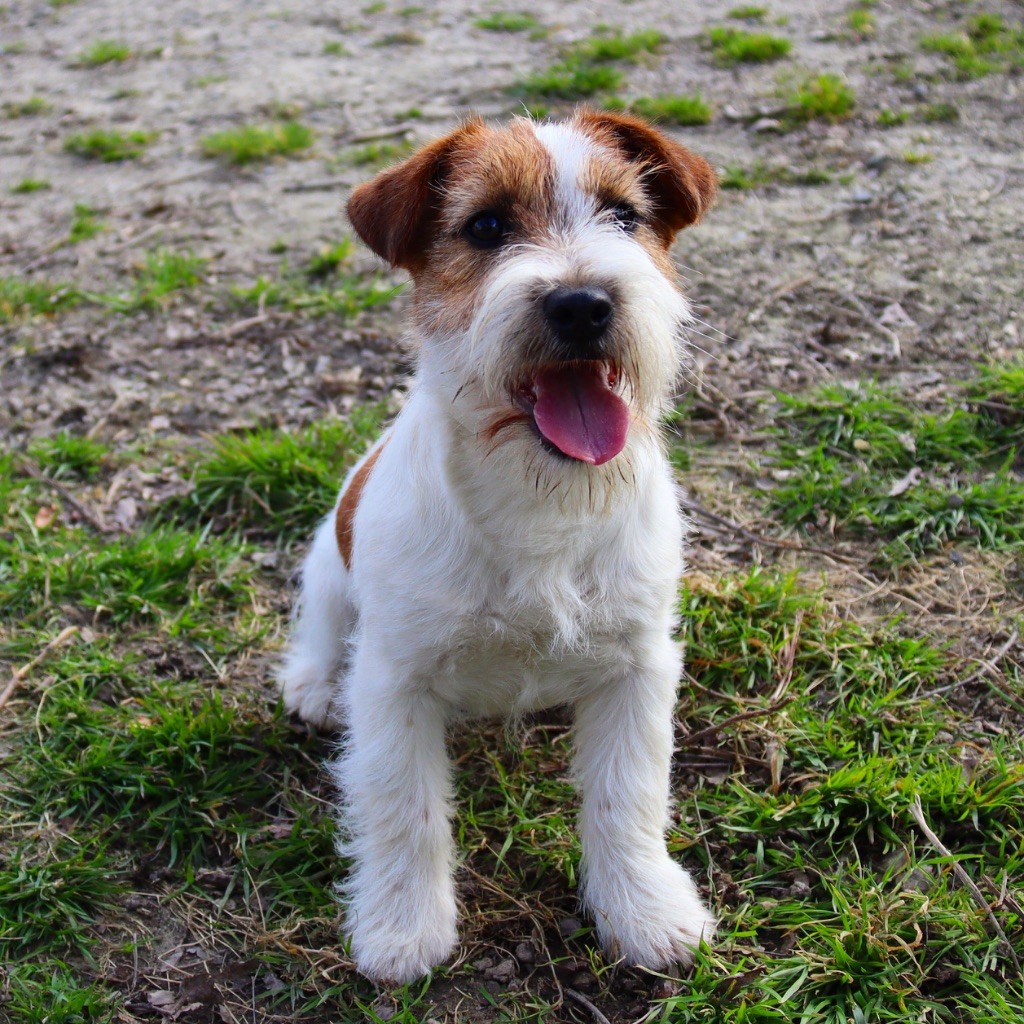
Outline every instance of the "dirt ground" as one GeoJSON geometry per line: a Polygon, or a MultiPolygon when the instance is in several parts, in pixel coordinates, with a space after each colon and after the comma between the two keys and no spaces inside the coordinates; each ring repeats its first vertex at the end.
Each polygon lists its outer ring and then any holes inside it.
{"type": "MultiPolygon", "coordinates": [[[[672,40],[662,59],[629,69],[625,96],[700,91],[717,110],[711,124],[680,133],[718,167],[827,168],[834,182],[821,187],[769,186],[749,191],[725,191],[704,225],[684,234],[676,254],[706,327],[698,373],[709,403],[733,417],[770,388],[796,388],[831,377],[894,378],[916,392],[938,387],[979,360],[999,358],[1020,345],[1019,303],[1024,171],[1020,158],[1024,78],[1002,74],[959,83],[938,77],[944,57],[922,52],[917,41],[961,15],[959,4],[881,4],[871,38],[850,37],[841,7],[823,2],[774,3],[795,50],[786,64],[716,66],[699,42],[706,25],[721,23],[730,4],[534,3],[529,8],[552,33],[542,41],[474,28],[482,5],[445,0],[406,17],[358,4],[230,4],[134,6],[112,0],[59,6],[15,1],[0,16],[0,101],[44,97],[48,113],[0,121],[0,274],[34,274],[100,288],[116,281],[145,248],[187,246],[210,259],[214,281],[244,283],[278,268],[275,242],[304,253],[344,235],[343,199],[367,171],[331,160],[347,145],[386,130],[417,143],[440,133],[468,111],[499,118],[517,106],[505,91],[519,76],[552,63],[557,45],[586,36],[599,22],[631,30],[656,26],[672,40]],[[312,157],[238,171],[201,155],[200,138],[232,124],[262,120],[284,105],[319,134],[312,157]],[[783,134],[771,130],[783,77],[799,69],[839,71],[857,91],[855,117],[783,134]],[[67,134],[97,125],[159,132],[143,159],[111,164],[82,160],[61,150],[67,134]],[[876,112],[955,104],[960,121],[876,127],[876,112]],[[76,66],[75,55],[96,38],[124,40],[137,58],[94,68],[76,66]],[[77,246],[63,245],[75,202],[96,208],[109,230],[77,246]],[[20,196],[8,191],[25,177],[48,179],[53,189],[20,196]],[[378,45],[399,29],[416,33],[417,45],[378,45]],[[892,66],[909,64],[917,72],[901,83],[892,66]],[[344,56],[322,52],[331,41],[343,44],[344,56]],[[412,122],[401,116],[415,105],[423,115],[412,122]]],[[[324,321],[299,325],[282,316],[232,334],[230,323],[186,302],[166,315],[116,318],[94,309],[77,310],[52,326],[33,323],[9,336],[2,363],[4,432],[36,434],[71,425],[107,440],[272,422],[295,426],[323,415],[330,401],[321,380],[358,364],[371,397],[388,391],[407,363],[393,358],[396,313],[363,328],[324,321]]]]}
{"type": "MultiPolygon", "coordinates": [[[[560,46],[586,37],[599,25],[664,31],[670,42],[658,59],[627,67],[622,98],[700,91],[715,109],[709,125],[678,130],[678,136],[719,168],[763,166],[775,180],[753,189],[724,190],[705,222],[682,235],[675,254],[700,319],[692,392],[717,446],[716,473],[690,481],[696,498],[711,510],[757,528],[735,483],[765,396],[834,379],[889,380],[914,399],[938,401],[979,362],[997,361],[1021,350],[1021,240],[1024,236],[1024,75],[1005,72],[963,82],[944,74],[947,58],[921,49],[923,35],[955,29],[971,11],[962,2],[882,2],[871,8],[876,30],[861,38],[847,27],[848,6],[819,0],[771,0],[772,31],[793,40],[792,56],[779,64],[719,66],[701,42],[707,27],[724,23],[733,3],[675,4],[657,0],[537,0],[521,5],[552,31],[544,38],[483,31],[473,21],[495,5],[449,0],[403,9],[396,3],[231,2],[132,4],[119,0],[10,0],[0,8],[0,108],[41,96],[49,107],[30,116],[0,118],[0,276],[40,278],[98,291],[116,289],[144,252],[155,247],[190,248],[209,261],[204,285],[160,311],[119,316],[87,303],[60,316],[0,325],[0,441],[11,446],[67,428],[119,447],[156,439],[176,445],[205,433],[262,425],[298,427],[368,399],[399,403],[412,360],[399,343],[404,300],[348,321],[232,306],[227,291],[279,271],[282,247],[298,260],[348,234],[342,207],[351,187],[371,172],[338,156],[367,140],[426,142],[469,112],[500,119],[518,108],[508,89],[524,74],[554,64],[560,46]],[[267,121],[285,110],[316,130],[316,145],[306,156],[238,169],[201,155],[201,138],[231,125],[267,121]],[[857,93],[853,117],[783,130],[782,97],[795,79],[821,70],[842,74],[857,93]],[[96,126],[159,133],[142,158],[113,164],[84,160],[63,151],[66,136],[96,126]],[[84,68],[75,57],[97,39],[121,39],[134,53],[128,61],[84,68]],[[75,203],[92,207],[107,228],[91,240],[66,245],[75,203]],[[786,181],[813,168],[829,172],[830,180],[814,187],[786,181]],[[882,129],[876,117],[882,109],[909,111],[906,122],[882,129]],[[943,103],[957,108],[957,120],[926,120],[923,111],[943,103]],[[24,195],[10,191],[25,178],[46,179],[53,187],[24,195]]],[[[991,562],[979,556],[961,572],[963,607],[982,608],[993,601],[991,562]]],[[[731,558],[729,545],[708,532],[695,555],[700,568],[731,558]]],[[[872,582],[839,571],[839,583],[855,600],[872,582]]],[[[1021,4],[989,0],[985,8],[1019,22],[1021,4]]],[[[924,581],[938,591],[959,585],[946,568],[924,581]]],[[[879,614],[913,609],[891,593],[879,614]]],[[[369,252],[358,251],[358,266],[376,266],[369,252]]]]}

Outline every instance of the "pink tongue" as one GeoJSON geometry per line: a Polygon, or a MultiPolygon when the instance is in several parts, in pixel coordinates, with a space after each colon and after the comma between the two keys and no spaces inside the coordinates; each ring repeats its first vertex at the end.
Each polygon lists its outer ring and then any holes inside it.
{"type": "Polygon", "coordinates": [[[537,399],[533,412],[536,424],[542,435],[566,455],[589,464],[600,465],[615,457],[625,445],[629,424],[629,413],[626,404],[608,385],[606,367],[596,363],[591,366],[579,364],[539,371],[533,383],[537,399]]]}

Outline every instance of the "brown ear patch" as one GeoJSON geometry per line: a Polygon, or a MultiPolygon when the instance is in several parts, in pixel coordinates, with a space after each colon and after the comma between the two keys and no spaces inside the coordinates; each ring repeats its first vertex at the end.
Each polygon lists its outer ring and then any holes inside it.
{"type": "Polygon", "coordinates": [[[363,490],[374,466],[387,442],[385,440],[370,454],[357,470],[342,495],[336,511],[335,524],[335,535],[339,551],[346,569],[351,570],[352,552],[354,533],[354,519],[363,490]]]}
{"type": "Polygon", "coordinates": [[[678,231],[698,221],[709,208],[717,190],[717,178],[715,172],[705,160],[641,119],[627,115],[602,112],[584,109],[575,116],[579,127],[599,142],[619,150],[629,161],[640,164],[644,172],[644,185],[650,192],[655,206],[654,223],[665,242],[670,243],[678,231]]]}
{"type": "Polygon", "coordinates": [[[487,131],[481,119],[475,118],[465,122],[449,134],[427,145],[405,161],[380,173],[371,180],[356,187],[347,204],[347,212],[354,229],[368,246],[391,265],[414,271],[420,266],[429,240],[430,226],[437,214],[445,179],[458,154],[474,144],[487,131]]]}

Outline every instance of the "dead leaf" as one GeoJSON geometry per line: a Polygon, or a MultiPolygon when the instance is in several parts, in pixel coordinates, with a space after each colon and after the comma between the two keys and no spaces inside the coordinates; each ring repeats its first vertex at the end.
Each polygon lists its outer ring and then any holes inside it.
{"type": "Polygon", "coordinates": [[[893,483],[888,492],[888,496],[893,497],[900,496],[913,487],[919,482],[922,475],[922,471],[919,467],[915,466],[903,477],[893,483]]]}
{"type": "Polygon", "coordinates": [[[38,510],[34,519],[34,524],[36,528],[41,530],[49,527],[52,523],[56,514],[54,508],[47,506],[41,506],[38,510]]]}

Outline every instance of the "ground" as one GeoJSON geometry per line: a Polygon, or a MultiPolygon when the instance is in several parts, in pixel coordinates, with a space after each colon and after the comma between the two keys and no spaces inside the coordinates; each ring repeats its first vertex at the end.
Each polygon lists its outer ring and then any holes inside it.
{"type": "Polygon", "coordinates": [[[1020,239],[1024,234],[1024,32],[1019,4],[1004,2],[668,4],[651,1],[490,4],[125,4],[119,0],[12,0],[0,9],[0,652],[0,801],[0,1017],[16,1021],[746,1021],[1016,1021],[1021,1019],[1024,660],[1024,483],[1018,449],[1024,423],[1020,239]],[[384,992],[355,975],[339,937],[329,787],[318,767],[334,744],[286,720],[271,683],[291,595],[290,573],[345,468],[400,405],[415,356],[401,342],[405,284],[350,239],[342,208],[351,186],[467,115],[560,114],[580,101],[647,111],[663,96],[690,96],[687,112],[665,126],[717,166],[724,189],[703,224],[682,234],[674,255],[701,322],[668,436],[697,530],[680,602],[688,657],[679,710],[672,851],[695,871],[722,920],[719,938],[680,979],[655,977],[604,962],[577,907],[567,719],[546,713],[512,734],[490,725],[452,737],[459,774],[463,943],[457,960],[420,986],[384,992]]]}

